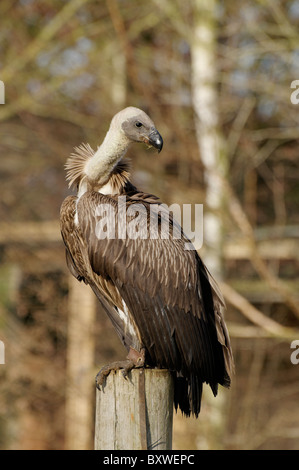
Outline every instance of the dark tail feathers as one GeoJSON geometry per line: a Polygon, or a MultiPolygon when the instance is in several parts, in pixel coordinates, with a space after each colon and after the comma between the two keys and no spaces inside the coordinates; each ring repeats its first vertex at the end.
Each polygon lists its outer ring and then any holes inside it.
{"type": "Polygon", "coordinates": [[[197,418],[200,412],[202,393],[202,383],[196,375],[192,374],[189,378],[174,376],[174,405],[176,410],[179,408],[184,415],[188,416],[193,415],[197,418]]]}

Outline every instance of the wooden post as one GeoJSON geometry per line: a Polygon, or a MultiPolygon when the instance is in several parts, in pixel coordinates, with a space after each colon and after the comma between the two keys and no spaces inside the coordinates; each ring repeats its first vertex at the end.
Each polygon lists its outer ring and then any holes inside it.
{"type": "Polygon", "coordinates": [[[110,373],[102,390],[96,392],[95,450],[172,450],[173,399],[173,382],[171,374],[168,370],[154,369],[133,369],[125,380],[120,371],[110,373]]]}

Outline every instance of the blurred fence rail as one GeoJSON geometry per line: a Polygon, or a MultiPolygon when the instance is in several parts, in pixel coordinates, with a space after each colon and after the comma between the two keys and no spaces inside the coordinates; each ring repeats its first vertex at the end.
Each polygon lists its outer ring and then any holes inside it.
{"type": "MultiPolygon", "coordinates": [[[[59,224],[57,220],[52,221],[3,223],[0,229],[0,245],[7,249],[7,259],[12,261],[22,263],[22,259],[27,262],[28,256],[32,255],[31,270],[46,271],[52,266],[66,271],[66,267],[59,224]]],[[[259,228],[256,240],[256,245],[260,257],[270,263],[291,262],[295,264],[292,275],[284,277],[283,281],[295,297],[299,299],[299,279],[298,270],[296,276],[296,266],[299,259],[299,227],[290,226],[278,231],[276,227],[259,228]]],[[[241,277],[236,273],[228,273],[228,282],[251,302],[264,302],[274,303],[281,302],[282,298],[279,292],[274,292],[267,282],[257,278],[241,277]]],[[[252,252],[250,242],[244,237],[237,235],[224,241],[223,248],[223,256],[224,262],[242,263],[250,260],[252,252]]]]}
{"type": "MultiPolygon", "coordinates": [[[[0,229],[0,243],[21,242],[27,244],[35,242],[61,242],[60,228],[58,220],[51,220],[36,222],[2,222],[0,229]]],[[[299,258],[299,253],[292,250],[298,247],[299,243],[299,226],[285,226],[279,230],[275,226],[271,227],[260,227],[256,232],[256,242],[258,243],[260,252],[263,257],[282,257],[299,258]],[[279,239],[279,245],[276,244],[279,239]]],[[[229,240],[224,242],[224,256],[228,258],[246,258],[249,252],[246,240],[238,235],[234,237],[231,235],[229,240]]]]}
{"type": "MultiPolygon", "coordinates": [[[[62,245],[59,222],[56,219],[51,221],[31,222],[2,223],[0,229],[0,245],[22,244],[30,247],[34,250],[36,246],[58,243],[62,245]]],[[[299,260],[299,227],[285,227],[283,231],[277,231],[275,227],[270,227],[259,229],[256,239],[257,248],[260,256],[264,259],[273,260],[299,260]]],[[[250,244],[245,237],[241,237],[237,234],[236,237],[230,236],[231,237],[223,242],[223,258],[226,260],[246,260],[250,259],[252,249],[250,244]]]]}
{"type": "Polygon", "coordinates": [[[20,243],[32,245],[34,243],[39,243],[56,242],[61,241],[59,222],[56,220],[53,221],[29,222],[1,223],[0,232],[0,244],[20,243]]]}

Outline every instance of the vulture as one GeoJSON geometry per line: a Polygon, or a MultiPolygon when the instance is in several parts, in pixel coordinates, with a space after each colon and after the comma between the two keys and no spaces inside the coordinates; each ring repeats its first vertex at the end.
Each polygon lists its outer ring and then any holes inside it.
{"type": "Polygon", "coordinates": [[[71,274],[91,287],[110,319],[128,352],[127,359],[104,366],[96,376],[96,384],[99,389],[110,371],[121,369],[125,377],[133,367],[167,368],[174,376],[174,406],[187,416],[193,415],[197,417],[200,411],[203,383],[208,384],[216,397],[219,384],[229,388],[233,367],[233,358],[228,331],[224,319],[225,304],[219,288],[195,249],[186,249],[186,244],[191,243],[178,223],[157,197],[137,189],[130,181],[130,164],[124,157],[130,145],[135,142],[142,142],[161,152],[164,141],[150,118],[144,111],[134,107],[127,107],[114,116],[102,144],[94,151],[89,144],[82,144],[74,150],[65,164],[69,186],[76,188],[76,196],[67,196],[62,204],[60,213],[61,231],[66,250],[66,261],[71,274]],[[149,228],[152,221],[156,222],[152,233],[149,228]]]}

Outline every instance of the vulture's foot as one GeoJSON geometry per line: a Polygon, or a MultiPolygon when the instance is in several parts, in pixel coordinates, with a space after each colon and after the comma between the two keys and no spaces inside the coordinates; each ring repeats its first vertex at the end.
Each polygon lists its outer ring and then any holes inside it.
{"type": "Polygon", "coordinates": [[[102,385],[104,384],[106,378],[112,371],[116,371],[122,369],[122,374],[125,379],[127,378],[129,372],[134,368],[139,368],[144,366],[145,360],[145,351],[143,348],[140,353],[136,350],[130,347],[130,350],[126,360],[113,362],[101,368],[96,377],[96,387],[100,390],[102,385]]]}
{"type": "Polygon", "coordinates": [[[122,369],[122,375],[126,378],[131,369],[135,366],[134,365],[133,361],[127,359],[127,360],[113,362],[101,368],[96,377],[96,386],[100,391],[101,387],[104,383],[106,378],[110,373],[110,372],[115,371],[122,369]]]}

